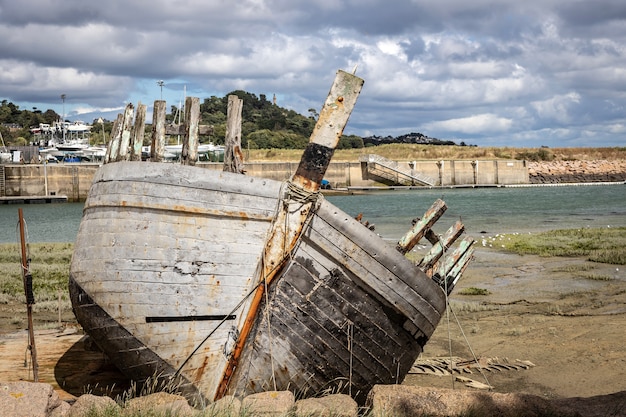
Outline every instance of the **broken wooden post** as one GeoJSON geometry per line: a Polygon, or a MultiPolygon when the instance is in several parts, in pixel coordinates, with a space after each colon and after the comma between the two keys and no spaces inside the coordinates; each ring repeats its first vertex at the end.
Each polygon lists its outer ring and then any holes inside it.
{"type": "Polygon", "coordinates": [[[225,146],[223,172],[244,173],[243,164],[243,154],[241,148],[241,130],[242,116],[243,100],[235,95],[228,95],[227,119],[225,141],[225,146]]]}
{"type": "Polygon", "coordinates": [[[441,199],[437,199],[433,204],[426,212],[422,218],[417,221],[410,231],[405,234],[396,245],[396,249],[401,253],[405,254],[412,250],[413,248],[438,219],[441,217],[447,208],[446,204],[441,199]]]}
{"type": "Polygon", "coordinates": [[[134,115],[134,107],[132,103],[128,103],[126,107],[124,112],[120,143],[118,153],[115,159],[117,161],[123,161],[128,159],[128,152],[130,144],[131,132],[133,123],[134,115]]]}
{"type": "Polygon", "coordinates": [[[360,78],[342,71],[338,71],[336,79],[320,113],[309,143],[305,149],[299,165],[292,179],[293,183],[308,191],[315,191],[319,190],[321,182],[343,132],[348,119],[363,85],[364,81],[360,78]],[[344,119],[341,123],[337,123],[337,119],[344,119]]]}
{"type": "Polygon", "coordinates": [[[111,139],[109,145],[105,154],[105,163],[115,161],[119,150],[121,134],[121,130],[123,125],[123,114],[118,114],[116,119],[113,125],[111,135],[111,139]]]}
{"type": "Polygon", "coordinates": [[[181,154],[181,163],[184,165],[195,165],[198,157],[198,133],[200,110],[198,97],[187,97],[185,101],[184,132],[181,154]]]}
{"type": "Polygon", "coordinates": [[[475,242],[471,237],[467,236],[460,243],[451,253],[447,253],[441,259],[437,266],[432,278],[442,286],[449,283],[448,277],[452,277],[451,271],[458,274],[462,269],[454,267],[462,260],[465,262],[469,262],[468,258],[463,259],[464,256],[472,247],[475,242]]]}
{"type": "Polygon", "coordinates": [[[154,102],[151,144],[150,160],[156,162],[162,162],[165,150],[165,136],[166,114],[166,102],[163,100],[157,100],[154,102]]]}
{"type": "Polygon", "coordinates": [[[139,102],[137,106],[137,112],[134,126],[132,132],[132,142],[130,158],[131,161],[141,161],[142,157],[142,149],[145,133],[145,127],[146,105],[139,102]]]}
{"type": "Polygon", "coordinates": [[[459,221],[458,221],[448,229],[441,239],[437,239],[437,242],[430,242],[434,244],[430,250],[418,264],[430,277],[433,274],[428,274],[428,270],[432,268],[442,255],[456,240],[464,231],[464,225],[459,221]]]}

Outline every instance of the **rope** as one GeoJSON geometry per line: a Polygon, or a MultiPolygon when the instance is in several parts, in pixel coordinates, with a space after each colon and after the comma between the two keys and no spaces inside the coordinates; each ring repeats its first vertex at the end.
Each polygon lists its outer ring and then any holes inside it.
{"type": "MultiPolygon", "coordinates": [[[[448,335],[449,351],[449,360],[450,372],[452,379],[452,387],[454,390],[455,382],[455,378],[452,367],[454,366],[452,351],[452,345],[449,313],[452,312],[452,313],[464,339],[466,344],[470,350],[474,359],[478,366],[479,371],[491,389],[492,387],[487,378],[464,331],[456,314],[449,303],[448,281],[447,276],[447,272],[444,268],[444,273],[443,277],[444,281],[444,290],[446,302],[446,314],[448,335]]],[[[447,250],[446,249],[442,242],[441,236],[438,236],[439,242],[442,246],[443,251],[442,254],[442,262],[445,266],[445,258],[447,250]]]]}
{"type": "Polygon", "coordinates": [[[243,304],[256,290],[263,282],[260,282],[252,288],[249,292],[218,324],[198,345],[187,357],[179,367],[173,376],[175,377],[179,375],[183,367],[188,363],[191,358],[210,337],[228,320],[228,316],[233,315],[243,304]]]}
{"type": "Polygon", "coordinates": [[[270,316],[269,307],[269,301],[267,288],[266,277],[264,277],[264,284],[266,287],[266,291],[264,291],[265,301],[265,309],[267,324],[269,343],[269,349],[270,361],[272,373],[272,379],[274,391],[277,391],[277,388],[275,372],[275,368],[273,356],[273,340],[272,336],[270,316]]]}
{"type": "Polygon", "coordinates": [[[348,388],[350,397],[352,394],[352,388],[353,366],[353,350],[352,345],[353,347],[354,327],[354,323],[347,318],[341,326],[342,329],[346,324],[347,346],[349,353],[349,384],[348,388]]]}
{"type": "MultiPolygon", "coordinates": [[[[447,271],[445,270],[446,260],[446,255],[447,251],[445,245],[443,245],[442,239],[441,235],[438,235],[438,241],[442,248],[442,264],[444,267],[443,271],[444,289],[446,308],[446,317],[447,325],[449,350],[450,366],[453,367],[452,356],[452,345],[451,336],[450,321],[449,312],[450,308],[449,303],[448,288],[447,271]]],[[[452,372],[452,389],[456,388],[455,387],[455,378],[452,372]]]]}
{"type": "Polygon", "coordinates": [[[491,389],[493,388],[489,382],[485,374],[481,365],[478,360],[476,355],[465,334],[458,318],[456,314],[453,309],[449,307],[451,312],[452,312],[458,325],[462,335],[468,347],[469,348],[473,358],[476,363],[480,373],[483,377],[491,389]]]}

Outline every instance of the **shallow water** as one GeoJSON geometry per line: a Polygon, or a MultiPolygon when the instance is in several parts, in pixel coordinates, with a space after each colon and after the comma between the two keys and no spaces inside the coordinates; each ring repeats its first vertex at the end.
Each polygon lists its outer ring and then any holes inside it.
{"type": "MultiPolygon", "coordinates": [[[[626,226],[626,185],[584,186],[454,189],[440,189],[377,191],[354,195],[326,196],[327,200],[354,217],[361,212],[365,220],[375,224],[376,232],[386,239],[397,240],[410,229],[412,220],[422,215],[438,197],[446,201],[448,210],[434,228],[439,234],[460,218],[466,226],[467,233],[473,235],[519,232],[532,232],[553,229],[588,227],[626,226]]],[[[50,204],[0,205],[0,243],[18,242],[18,207],[22,207],[27,225],[29,242],[74,242],[77,234],[83,207],[83,203],[56,203],[50,204]]]]}

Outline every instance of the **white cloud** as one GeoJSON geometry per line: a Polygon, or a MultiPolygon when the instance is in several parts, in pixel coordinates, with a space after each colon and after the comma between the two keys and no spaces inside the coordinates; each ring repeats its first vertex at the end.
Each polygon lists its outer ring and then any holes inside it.
{"type": "Polygon", "coordinates": [[[319,109],[337,69],[353,70],[367,82],[345,133],[395,135],[416,131],[446,139],[465,140],[481,145],[498,143],[521,146],[539,144],[566,146],[593,140],[608,146],[623,145],[626,120],[626,31],[626,3],[616,0],[573,2],[566,0],[527,0],[523,4],[512,0],[445,0],[435,3],[424,0],[401,1],[255,0],[228,2],[194,0],[108,1],[105,5],[95,0],[23,0],[19,2],[0,1],[0,96],[24,107],[31,104],[60,111],[60,94],[67,94],[67,109],[77,113],[94,109],[116,109],[129,100],[150,103],[161,94],[154,81],[165,80],[164,98],[177,104],[184,84],[198,96],[224,95],[237,88],[256,94],[278,95],[283,106],[305,113],[311,107],[319,109]]]}
{"type": "Polygon", "coordinates": [[[427,128],[439,131],[450,132],[458,134],[497,133],[507,132],[511,128],[513,124],[512,120],[500,117],[493,114],[479,114],[466,117],[446,120],[428,123],[424,125],[427,128]]]}

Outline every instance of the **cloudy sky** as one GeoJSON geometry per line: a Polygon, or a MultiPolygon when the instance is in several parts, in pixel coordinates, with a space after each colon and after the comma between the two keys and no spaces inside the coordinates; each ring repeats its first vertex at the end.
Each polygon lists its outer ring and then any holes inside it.
{"type": "Polygon", "coordinates": [[[0,0],[0,96],[25,108],[53,109],[71,120],[91,121],[101,115],[112,120],[127,102],[149,104],[149,114],[153,103],[162,93],[156,81],[163,80],[162,98],[177,106],[185,94],[202,98],[221,97],[236,89],[277,99],[278,104],[307,115],[310,108],[320,109],[339,68],[350,72],[356,67],[365,84],[345,134],[393,136],[411,132],[482,146],[506,146],[521,147],[626,146],[626,1],[622,0],[251,0],[0,0]],[[60,95],[66,94],[64,107],[60,95]]]}

